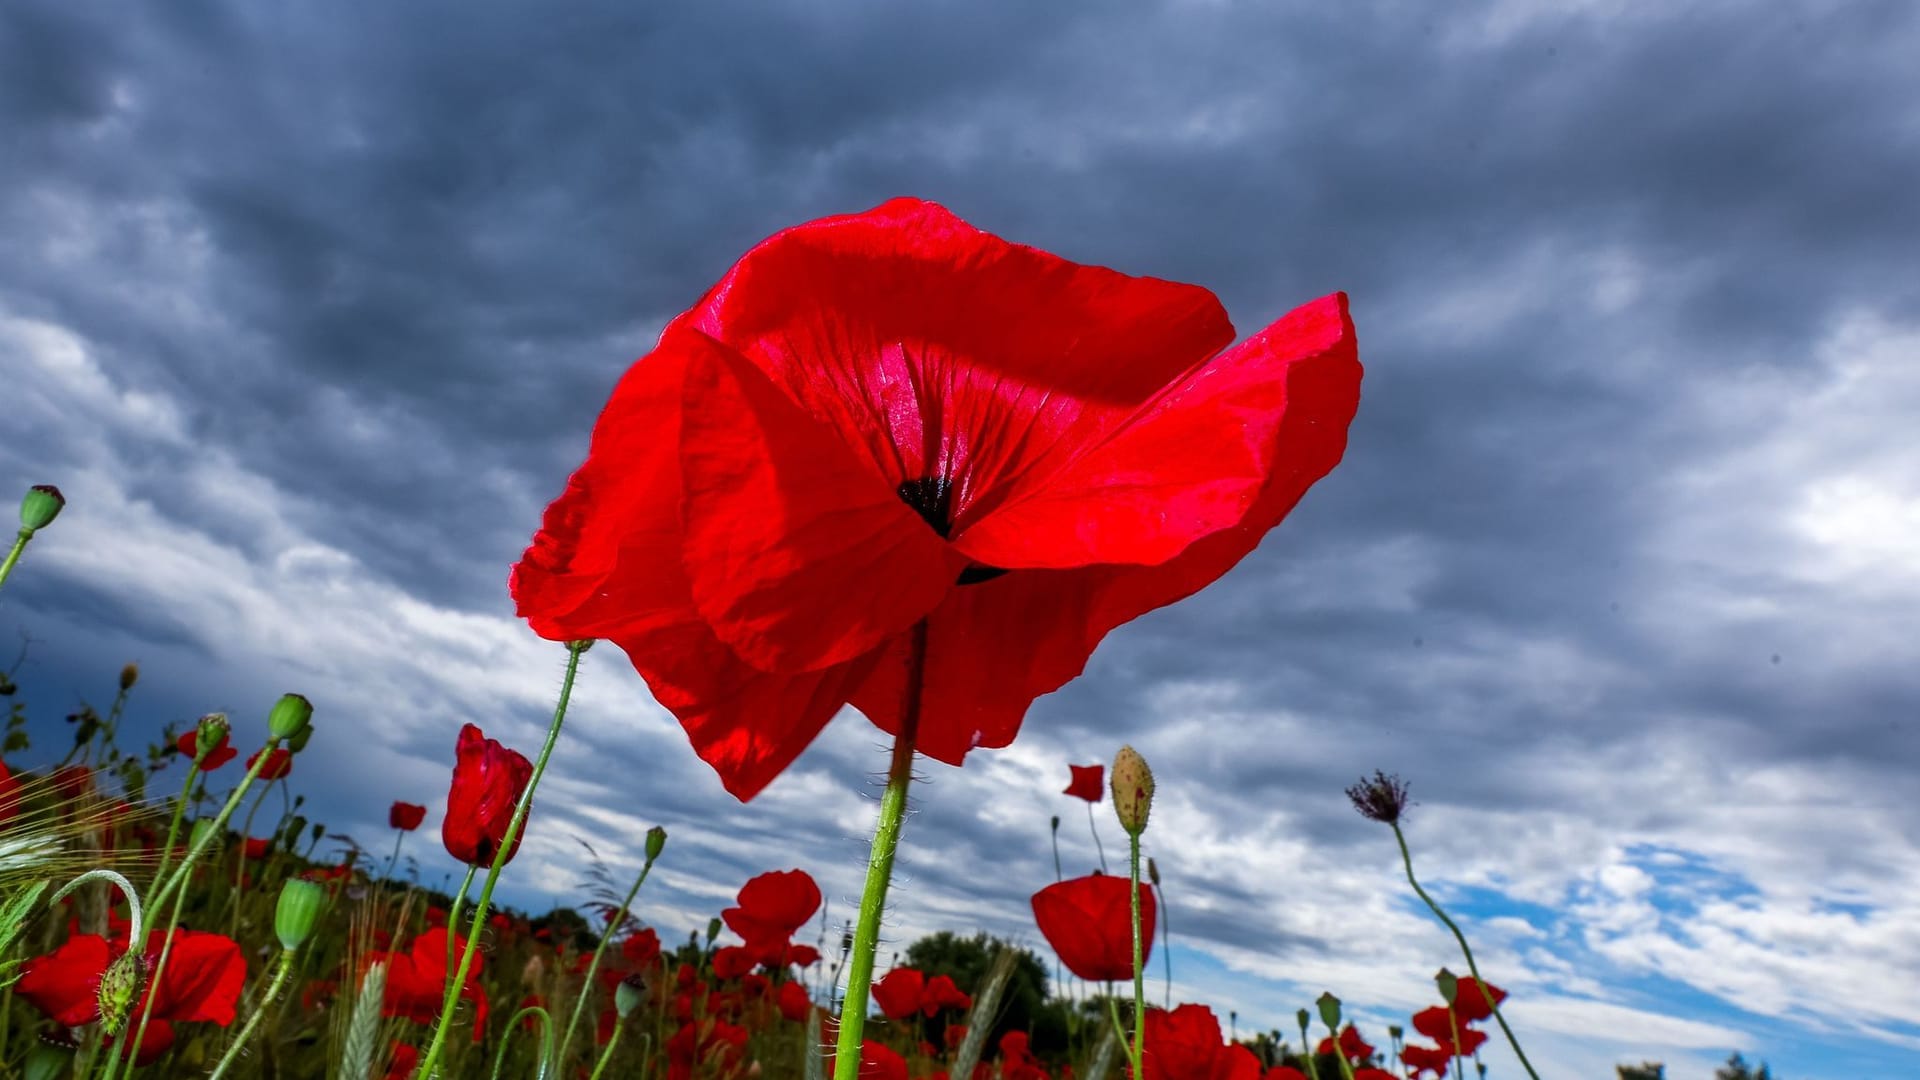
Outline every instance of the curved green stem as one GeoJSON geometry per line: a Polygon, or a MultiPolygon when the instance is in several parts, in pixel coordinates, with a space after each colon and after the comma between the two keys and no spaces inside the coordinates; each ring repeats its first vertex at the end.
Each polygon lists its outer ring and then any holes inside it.
{"type": "Polygon", "coordinates": [[[568,643],[569,659],[554,716],[526,787],[516,805],[514,813],[494,857],[477,904],[466,946],[448,988],[448,997],[436,1027],[434,1037],[416,1072],[420,1080],[432,1080],[452,1023],[453,1007],[465,982],[480,936],[485,931],[485,921],[492,894],[509,855],[514,851],[536,790],[555,746],[562,726],[581,657],[591,642],[580,641],[568,643]]]}
{"type": "Polygon", "coordinates": [[[1320,1080],[1316,1060],[1317,1055],[1313,1051],[1313,1045],[1310,1038],[1309,1028],[1305,1010],[1301,1010],[1300,1030],[1302,1038],[1302,1056],[1307,1066],[1307,1072],[1312,1080],[1320,1080]]]}
{"type": "Polygon", "coordinates": [[[265,995],[257,1005],[239,1034],[226,1050],[209,1080],[219,1080],[236,1060],[255,1032],[262,1018],[284,988],[292,968],[292,958],[298,950],[283,949],[278,959],[274,976],[268,987],[265,995]]]}
{"type": "Polygon", "coordinates": [[[1414,890],[1440,920],[1449,928],[1462,950],[1472,975],[1477,982],[1493,1013],[1514,1052],[1532,1080],[1539,1080],[1538,1074],[1531,1065],[1506,1021],[1487,983],[1481,977],[1469,945],[1463,933],[1421,886],[1414,876],[1409,849],[1399,825],[1395,822],[1391,824],[1402,855],[1407,879],[1414,890]]]}
{"type": "Polygon", "coordinates": [[[541,1006],[526,1006],[514,1013],[501,1040],[491,1075],[491,1080],[499,1080],[513,1035],[524,1018],[535,1016],[539,1018],[540,1032],[539,1057],[535,1080],[545,1080],[550,1074],[553,1057],[553,1036],[551,1015],[541,1006]]]}
{"type": "Polygon", "coordinates": [[[4,561],[0,563],[0,587],[4,585],[21,556],[27,543],[34,536],[34,531],[23,528],[18,532],[16,540],[4,561]]]}
{"type": "Polygon", "coordinates": [[[859,1080],[861,1053],[879,928],[906,806],[911,780],[927,645],[927,624],[922,620],[911,632],[905,694],[899,731],[895,739],[886,787],[883,791],[850,959],[845,997],[842,1004],[833,1080],[859,1080]]]}
{"type": "Polygon", "coordinates": [[[381,875],[381,881],[385,883],[391,880],[391,876],[407,832],[403,830],[396,829],[396,842],[388,862],[381,875]]]}
{"type": "Polygon", "coordinates": [[[619,1043],[622,1032],[622,1026],[616,1023],[607,1045],[601,1055],[591,1075],[590,1080],[599,1080],[611,1059],[619,1043]]]}
{"type": "Polygon", "coordinates": [[[162,849],[160,864],[149,885],[156,885],[164,878],[173,853],[174,847],[194,781],[201,774],[198,762],[192,762],[189,766],[181,794],[175,805],[165,843],[162,849]]]}
{"type": "Polygon", "coordinates": [[[647,878],[654,863],[652,858],[645,860],[642,870],[617,911],[612,915],[589,964],[579,993],[559,1047],[560,1060],[565,1061],[601,960],[616,930],[624,924],[631,904],[647,878]]]}
{"type": "MultiPolygon", "coordinates": [[[[452,972],[456,963],[456,943],[459,937],[457,931],[460,915],[478,866],[469,865],[459,890],[451,899],[446,922],[447,937],[446,970],[452,972]]],[[[444,999],[444,1008],[450,1010],[455,1007],[457,993],[444,999]]]]}

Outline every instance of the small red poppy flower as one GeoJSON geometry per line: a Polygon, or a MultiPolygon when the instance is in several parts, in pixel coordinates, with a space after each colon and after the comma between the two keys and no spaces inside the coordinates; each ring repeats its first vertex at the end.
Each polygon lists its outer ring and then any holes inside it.
{"type": "Polygon", "coordinates": [[[1008,746],[1033,700],[1078,676],[1101,639],[1116,626],[1197,591],[1237,564],[1341,458],[1361,376],[1344,294],[1309,302],[1242,343],[1208,290],[1076,263],[984,233],[931,202],[897,198],[870,211],[799,224],[754,247],[623,376],[597,423],[587,459],[571,478],[510,578],[518,613],[547,639],[609,638],[622,648],[732,794],[748,800],[788,766],[847,702],[888,733],[900,729],[913,627],[927,627],[915,747],[955,766],[974,748],[1008,746]]]}
{"type": "MultiPolygon", "coordinates": [[[[908,1070],[906,1060],[897,1053],[883,1044],[869,1040],[863,1042],[861,1048],[861,1061],[858,1073],[859,1080],[908,1080],[908,1070]]],[[[826,1053],[823,1062],[825,1074],[831,1075],[836,1054],[826,1053]]]]}
{"type": "MultiPolygon", "coordinates": [[[[1052,884],[1034,894],[1031,901],[1037,926],[1064,965],[1080,978],[1097,981],[1131,979],[1133,975],[1131,905],[1127,878],[1095,874],[1052,884]]],[[[1156,907],[1152,888],[1143,881],[1139,887],[1142,933],[1142,964],[1150,958],[1155,926],[1156,907]]]]}
{"type": "Polygon", "coordinates": [[[803,968],[811,966],[819,961],[820,955],[818,951],[814,946],[803,944],[789,945],[783,958],[784,964],[797,966],[803,968]]]}
{"type": "Polygon", "coordinates": [[[628,934],[619,944],[623,958],[629,966],[636,968],[648,968],[657,962],[661,955],[661,944],[655,928],[647,927],[628,934]]]}
{"type": "Polygon", "coordinates": [[[776,947],[776,961],[785,958],[790,937],[809,921],[820,906],[822,895],[814,879],[802,869],[771,871],[750,879],[737,894],[737,906],[723,910],[722,917],[728,927],[745,939],[749,947],[758,951],[776,947]]]}
{"type": "MultiPolygon", "coordinates": [[[[293,757],[292,752],[284,748],[275,748],[270,753],[258,775],[259,779],[270,781],[281,779],[290,774],[293,757]]],[[[246,766],[250,771],[260,756],[259,750],[247,758],[246,766]]]]}
{"type": "Polygon", "coordinates": [[[1094,803],[1102,802],[1104,789],[1104,765],[1096,763],[1088,766],[1070,765],[1071,779],[1070,784],[1062,793],[1094,803]]]}
{"type": "Polygon", "coordinates": [[[1047,1071],[1030,1050],[1030,1041],[1026,1032],[1015,1030],[1004,1034],[999,1045],[999,1071],[1001,1080],[1049,1080],[1047,1071]]]}
{"type": "MultiPolygon", "coordinates": [[[[223,732],[221,737],[215,748],[209,752],[206,761],[200,765],[201,772],[209,772],[219,768],[237,757],[237,751],[230,746],[230,733],[223,732]]],[[[190,763],[198,756],[198,727],[187,730],[176,739],[176,746],[190,763]]]]}
{"type": "MultiPolygon", "coordinates": [[[[456,760],[442,829],[444,846],[452,856],[466,864],[484,868],[489,867],[505,836],[516,805],[532,776],[532,765],[526,757],[485,736],[476,725],[464,724],[456,742],[456,760]]],[[[506,856],[511,861],[524,834],[524,828],[506,856]]]]}
{"type": "Polygon", "coordinates": [[[795,981],[788,981],[781,984],[777,992],[777,1004],[782,1016],[791,1022],[804,1022],[813,1004],[804,985],[795,981]]]}
{"type": "Polygon", "coordinates": [[[949,975],[939,974],[928,980],[922,996],[921,1007],[923,1014],[929,1018],[946,1009],[966,1010],[971,1008],[972,1000],[970,995],[960,991],[949,975]]]}
{"type": "Polygon", "coordinates": [[[889,1020],[901,1020],[920,1013],[926,978],[921,971],[907,967],[895,967],[885,976],[871,984],[871,998],[889,1020]]]}
{"type": "MultiPolygon", "coordinates": [[[[1349,1024],[1340,1033],[1339,1046],[1340,1054],[1351,1062],[1358,1063],[1364,1062],[1370,1058],[1374,1052],[1374,1047],[1364,1041],[1353,1024],[1349,1024]]],[[[1333,1038],[1323,1037],[1316,1047],[1315,1053],[1321,1056],[1335,1053],[1333,1038]]]]}
{"type": "Polygon", "coordinates": [[[270,839],[258,839],[249,837],[244,840],[243,851],[245,859],[254,860],[266,857],[269,852],[271,844],[270,839]]]}
{"type": "Polygon", "coordinates": [[[390,809],[390,827],[402,831],[413,831],[423,823],[426,812],[426,806],[395,800],[390,809]]]}
{"type": "Polygon", "coordinates": [[[964,1041],[969,1027],[962,1023],[948,1023],[943,1032],[943,1039],[946,1049],[951,1050],[955,1049],[964,1041]]]}
{"type": "Polygon", "coordinates": [[[1463,1024],[1482,1021],[1493,1017],[1493,1006],[1505,1000],[1508,995],[1503,989],[1470,976],[1458,979],[1453,1009],[1463,1024]]]}
{"type": "Polygon", "coordinates": [[[396,1041],[392,1045],[388,1068],[384,1080],[408,1080],[418,1066],[419,1052],[416,1048],[396,1041]]]}
{"type": "Polygon", "coordinates": [[[1142,1063],[1143,1080],[1259,1080],[1261,1071],[1258,1059],[1243,1045],[1224,1043],[1217,1019],[1208,1007],[1195,1004],[1183,1004],[1170,1012],[1153,1007],[1146,1014],[1142,1063]]]}
{"type": "Polygon", "coordinates": [[[4,762],[0,760],[0,826],[17,816],[21,802],[20,789],[22,785],[13,775],[4,762]]]}
{"type": "MultiPolygon", "coordinates": [[[[1485,1033],[1469,1027],[1464,1017],[1453,1014],[1444,1006],[1431,1006],[1412,1015],[1412,1026],[1419,1032],[1434,1040],[1444,1048],[1459,1046],[1455,1056],[1470,1056],[1489,1038],[1485,1033]]],[[[1463,980],[1460,985],[1463,992],[1467,984],[1463,980]]],[[[1456,996],[1456,1004],[1463,997],[1463,993],[1456,996]]]]}
{"type": "MultiPolygon", "coordinates": [[[[449,944],[447,930],[437,928],[418,935],[406,952],[369,952],[365,964],[383,960],[388,966],[387,984],[383,1004],[383,1015],[403,1017],[421,1025],[437,1021],[450,977],[448,964],[449,944]]],[[[479,982],[484,962],[483,953],[475,952],[460,997],[475,1004],[474,1042],[483,1038],[490,1003],[479,982]]],[[[456,956],[465,949],[466,938],[454,935],[452,949],[456,956]]]]}
{"type": "Polygon", "coordinates": [[[1448,1074],[1453,1055],[1449,1044],[1442,1042],[1439,1046],[1427,1047],[1410,1044],[1403,1047],[1399,1054],[1404,1064],[1414,1069],[1416,1078],[1430,1072],[1444,1080],[1448,1074]]]}
{"type": "Polygon", "coordinates": [[[724,980],[737,979],[750,972],[756,964],[751,950],[740,946],[726,946],[715,950],[712,959],[712,967],[715,977],[724,980]]]}

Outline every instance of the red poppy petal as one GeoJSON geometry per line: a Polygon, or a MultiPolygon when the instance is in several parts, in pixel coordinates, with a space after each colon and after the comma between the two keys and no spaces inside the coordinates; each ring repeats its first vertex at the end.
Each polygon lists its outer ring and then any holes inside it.
{"type": "MultiPolygon", "coordinates": [[[[233,1022],[246,975],[246,962],[239,944],[222,934],[184,930],[175,931],[160,985],[151,989],[154,1017],[177,1022],[212,1022],[225,1027],[233,1022]]],[[[150,936],[147,952],[150,967],[157,962],[164,939],[157,933],[150,936]]]]}
{"type": "MultiPolygon", "coordinates": [[[[1276,437],[1296,399],[1291,387],[1296,369],[1332,365],[1352,368],[1357,389],[1354,336],[1344,294],[1333,294],[1296,309],[1246,342],[1193,369],[1044,481],[1022,485],[1000,505],[954,537],[954,545],[980,563],[997,567],[1072,567],[1103,563],[1161,564],[1200,538],[1239,525],[1250,513],[1273,472],[1307,467],[1327,457],[1325,443],[1332,442],[1334,462],[1344,444],[1345,420],[1303,428],[1312,439],[1283,443],[1276,437]]],[[[1301,404],[1310,411],[1325,412],[1330,403],[1309,398],[1301,404]]]]}
{"type": "Polygon", "coordinates": [[[635,636],[614,638],[646,680],[660,703],[678,718],[696,754],[716,771],[727,791],[743,802],[749,801],[796,759],[846,702],[854,687],[866,679],[878,659],[877,652],[833,668],[791,675],[771,675],[749,666],[718,641],[706,624],[688,608],[681,621],[635,636]]]}
{"type": "Polygon", "coordinates": [[[540,531],[509,577],[517,611],[541,637],[562,641],[639,633],[686,606],[686,586],[680,571],[682,532],[678,518],[680,474],[678,458],[679,419],[685,362],[684,351],[662,347],[633,365],[621,379],[596,424],[588,458],[569,480],[565,492],[547,508],[540,531]]]}
{"type": "Polygon", "coordinates": [[[813,421],[748,361],[708,340],[689,345],[680,439],[685,568],[695,606],[721,640],[751,664],[775,673],[815,670],[854,659],[921,618],[950,590],[965,562],[870,466],[860,462],[833,431],[813,421]]]}
{"type": "Polygon", "coordinates": [[[98,1019],[98,992],[100,980],[112,958],[106,939],[97,935],[76,935],[50,954],[27,960],[16,986],[17,992],[60,1025],[72,1027],[98,1019]]]}
{"type": "Polygon", "coordinates": [[[1232,341],[1232,327],[1216,298],[1206,289],[1077,263],[982,232],[934,203],[897,198],[864,213],[825,218],[784,230],[747,253],[699,305],[677,320],[730,345],[766,372],[817,419],[836,428],[847,445],[858,446],[890,486],[930,475],[952,480],[955,527],[989,508],[1011,485],[1055,470],[1186,370],[1232,341]]]}

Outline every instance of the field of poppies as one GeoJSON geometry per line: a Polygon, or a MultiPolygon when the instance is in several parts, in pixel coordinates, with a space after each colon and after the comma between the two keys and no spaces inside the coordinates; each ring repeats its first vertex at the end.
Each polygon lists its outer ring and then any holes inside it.
{"type": "MultiPolygon", "coordinates": [[[[1503,1038],[1534,1073],[1462,934],[1420,886],[1400,827],[1407,787],[1379,773],[1348,790],[1355,807],[1398,839],[1409,885],[1458,939],[1465,974],[1439,973],[1432,1006],[1383,1031],[1356,1030],[1331,992],[1298,1011],[1298,1030],[1238,1039],[1204,1003],[1150,1008],[1143,987],[1160,918],[1157,870],[1139,857],[1157,783],[1147,761],[1123,746],[1109,763],[1061,768],[1068,789],[1127,836],[1126,872],[1033,883],[1032,919],[1063,967],[1051,982],[1033,955],[988,941],[918,953],[875,977],[878,933],[917,754],[953,764],[1014,741],[1032,701],[1077,677],[1108,630],[1207,586],[1245,557],[1341,459],[1362,375],[1344,294],[1313,300],[1241,342],[1208,290],[1070,262],[978,231],[934,203],[903,199],[786,229],[745,254],[620,380],[594,429],[588,457],[552,504],[509,583],[519,615],[568,665],[545,743],[521,753],[468,724],[454,733],[440,841],[469,870],[457,891],[441,896],[394,876],[399,853],[429,816],[425,805],[392,805],[393,851],[316,862],[326,827],[301,815],[298,755],[326,731],[325,704],[288,693],[260,716],[208,715],[151,747],[124,748],[119,725],[140,673],[127,666],[110,707],[72,714],[73,746],[45,768],[0,772],[1,1064],[28,1078],[146,1076],[868,1078],[1319,1080],[1465,1075],[1489,1038],[1503,1038]],[[647,922],[644,883],[657,860],[673,858],[664,830],[647,834],[644,865],[619,872],[630,885],[533,918],[494,905],[563,725],[581,657],[598,641],[623,651],[731,794],[746,803],[777,778],[848,703],[894,740],[858,916],[844,929],[820,923],[821,892],[805,869],[772,869],[747,881],[703,933],[669,943],[647,922]]],[[[0,587],[65,504],[54,486],[29,491],[0,587]]],[[[5,754],[36,750],[14,685],[5,754]]]]}

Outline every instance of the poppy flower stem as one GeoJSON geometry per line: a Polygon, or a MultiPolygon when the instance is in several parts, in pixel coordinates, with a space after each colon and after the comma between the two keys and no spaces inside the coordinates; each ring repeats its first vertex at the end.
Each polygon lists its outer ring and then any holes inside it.
{"type": "Polygon", "coordinates": [[[293,959],[298,949],[282,949],[278,958],[274,974],[264,996],[258,1003],[237,1037],[231,1042],[208,1080],[220,1080],[251,1040],[262,1018],[286,986],[293,968],[293,959]]]}
{"type": "Polygon", "coordinates": [[[396,841],[388,862],[382,872],[381,881],[386,882],[391,881],[391,875],[402,847],[406,834],[405,830],[396,829],[396,841]]]}
{"type": "MultiPolygon", "coordinates": [[[[1389,821],[1399,846],[1407,879],[1416,893],[1442,922],[1449,928],[1462,950],[1472,975],[1483,989],[1488,985],[1481,977],[1469,945],[1464,935],[1457,925],[1424,890],[1415,877],[1409,849],[1398,821],[1389,821]]],[[[1531,1065],[1502,1014],[1493,994],[1484,993],[1494,1016],[1523,1067],[1532,1080],[1539,1080],[1538,1074],[1531,1065]]]]}
{"type": "Polygon", "coordinates": [[[500,1080],[508,1050],[513,1040],[513,1033],[518,1030],[524,1020],[538,1019],[540,1038],[538,1046],[538,1067],[535,1073],[537,1080],[546,1080],[551,1071],[553,1058],[553,1037],[551,1017],[545,1009],[539,1006],[525,1006],[516,1012],[510,1019],[500,1042],[490,1080],[500,1080]]]}
{"type": "MultiPolygon", "coordinates": [[[[422,1080],[432,1080],[439,1075],[436,1070],[451,1027],[455,1004],[464,985],[481,935],[484,931],[492,894],[505,864],[515,850],[534,795],[561,731],[581,657],[591,644],[591,639],[567,642],[568,661],[554,716],[528,782],[515,807],[514,813],[496,850],[476,906],[465,948],[461,953],[457,969],[452,974],[432,1042],[420,1061],[415,1075],[422,1080]]],[[[457,937],[450,919],[449,936],[457,937]]]]}
{"type": "Polygon", "coordinates": [[[1090,831],[1096,844],[1097,851],[1102,872],[1107,872],[1107,865],[1104,855],[1104,848],[1099,836],[1093,813],[1093,803],[1088,801],[1087,806],[1090,831]]]}
{"type": "Polygon", "coordinates": [[[0,563],[0,587],[4,585],[21,556],[27,543],[35,534],[34,530],[22,528],[18,533],[16,540],[4,561],[0,563]]]}
{"type": "MultiPolygon", "coordinates": [[[[164,977],[171,954],[174,941],[174,932],[178,924],[186,893],[183,890],[175,895],[166,928],[163,933],[161,952],[148,976],[152,985],[157,987],[164,977]]],[[[137,1048],[142,1044],[157,994],[151,993],[146,994],[137,1024],[132,1027],[130,1045],[137,1055],[137,1048]]],[[[121,1056],[117,1055],[109,1059],[109,1065],[101,1080],[113,1080],[121,1056]]]]}
{"type": "Polygon", "coordinates": [[[599,1080],[611,1059],[619,1043],[622,1030],[621,1026],[616,1025],[613,1030],[608,1042],[597,1063],[591,1075],[590,1080],[599,1080]]]}
{"type": "Polygon", "coordinates": [[[928,634],[924,619],[911,632],[905,694],[900,727],[895,739],[887,782],[881,797],[879,817],[871,847],[869,863],[849,964],[846,991],[842,1004],[833,1080],[858,1080],[862,1058],[862,1044],[879,928],[907,802],[921,702],[928,634]]]}
{"type": "Polygon", "coordinates": [[[170,861],[194,782],[200,774],[198,762],[190,763],[179,799],[176,801],[165,843],[161,852],[161,861],[152,881],[155,885],[164,878],[170,861]]]}
{"type": "Polygon", "coordinates": [[[614,934],[625,922],[629,909],[654,865],[654,858],[648,858],[629,892],[616,912],[612,914],[585,973],[581,988],[560,1044],[560,1059],[564,1061],[580,1019],[590,990],[594,984],[594,978],[603,956],[614,934]]]}
{"type": "Polygon", "coordinates": [[[268,742],[255,757],[246,774],[230,795],[210,826],[201,833],[199,840],[192,845],[180,864],[148,900],[149,904],[156,909],[169,897],[174,889],[183,885],[194,864],[217,837],[223,835],[225,827],[248,789],[266,766],[279,739],[269,738],[268,742]]]}
{"type": "Polygon", "coordinates": [[[1140,832],[1129,829],[1130,898],[1134,1003],[1134,1031],[1130,1059],[1134,1069],[1133,1076],[1142,1077],[1142,1063],[1145,1007],[1144,990],[1142,915],[1140,897],[1140,832]]]}

